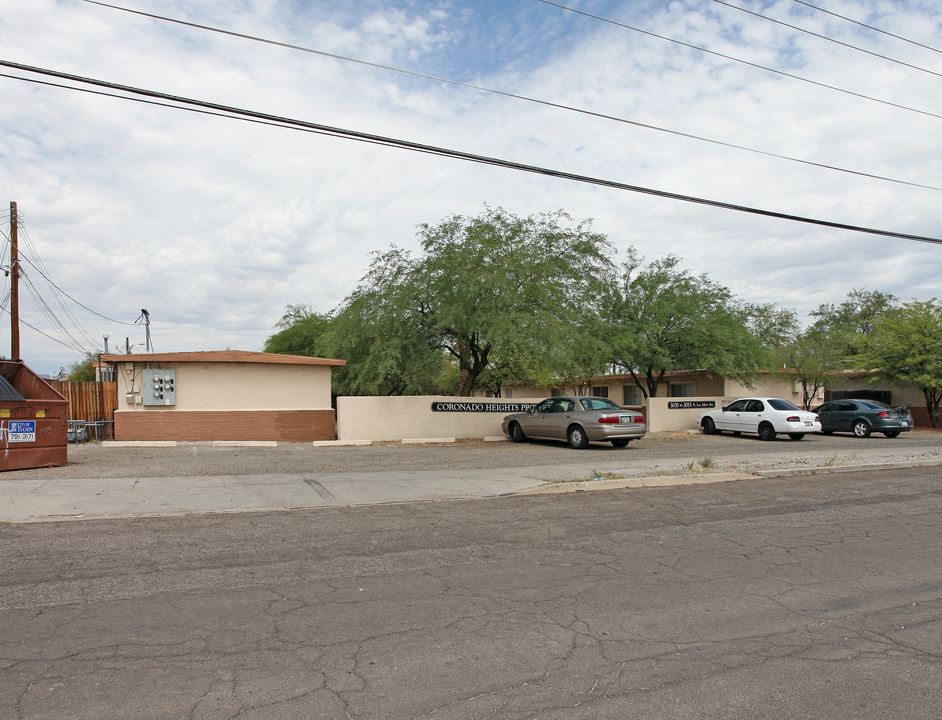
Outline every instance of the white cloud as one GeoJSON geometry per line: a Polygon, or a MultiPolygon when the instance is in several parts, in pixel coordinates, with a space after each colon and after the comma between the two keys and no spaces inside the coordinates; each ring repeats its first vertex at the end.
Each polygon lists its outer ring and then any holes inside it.
{"type": "MultiPolygon", "coordinates": [[[[672,252],[751,302],[780,302],[806,312],[821,303],[839,301],[854,286],[923,299],[937,295],[940,247],[786,222],[366,144],[0,79],[0,184],[24,215],[29,236],[54,281],[74,297],[109,317],[131,323],[148,307],[157,350],[259,349],[288,304],[308,303],[327,312],[353,290],[375,252],[394,244],[415,248],[415,226],[454,214],[477,215],[485,203],[522,215],[565,208],[576,220],[588,218],[622,250],[633,244],[650,260],[672,252]]],[[[939,237],[939,193],[816,168],[442,83],[174,25],[72,0],[13,3],[0,17],[0,58],[285,116],[675,192],[782,212],[939,237]]],[[[167,3],[135,0],[133,8],[397,66],[772,152],[937,186],[942,185],[942,120],[859,99],[704,54],[539,3],[367,2],[351,5],[315,2],[167,3]]],[[[602,0],[585,4],[587,11],[807,77],[940,114],[936,79],[704,1],[623,4],[602,0]]],[[[933,66],[930,52],[784,1],[758,11],[917,64],[933,66]]],[[[837,11],[931,44],[942,26],[940,11],[920,4],[850,0],[830,5],[837,11]]],[[[24,328],[23,357],[41,373],[77,360],[76,353],[24,328]]],[[[144,342],[140,326],[117,326],[77,310],[89,336],[109,335],[111,347],[144,342]]],[[[24,302],[24,319],[40,328],[44,320],[24,302]]],[[[9,322],[0,323],[0,343],[7,343],[9,322]]]]}

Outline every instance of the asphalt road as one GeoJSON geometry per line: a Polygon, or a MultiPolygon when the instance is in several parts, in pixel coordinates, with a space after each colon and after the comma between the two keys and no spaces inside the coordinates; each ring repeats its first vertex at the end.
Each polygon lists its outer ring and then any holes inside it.
{"type": "Polygon", "coordinates": [[[677,487],[298,511],[1,526],[0,540],[0,717],[21,719],[204,718],[389,718],[694,719],[738,718],[939,719],[942,696],[942,482],[936,467],[677,487]]]}

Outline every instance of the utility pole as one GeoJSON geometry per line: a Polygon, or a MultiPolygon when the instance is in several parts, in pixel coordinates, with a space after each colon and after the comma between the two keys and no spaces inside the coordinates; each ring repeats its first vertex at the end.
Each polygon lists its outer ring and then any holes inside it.
{"type": "Polygon", "coordinates": [[[147,309],[141,309],[142,314],[140,319],[144,319],[145,331],[145,352],[149,353],[153,352],[153,348],[151,340],[150,327],[150,315],[147,309]]]}
{"type": "Polygon", "coordinates": [[[11,317],[11,360],[20,360],[19,312],[18,291],[19,263],[18,256],[18,222],[16,202],[10,202],[10,209],[11,264],[10,268],[11,278],[11,303],[10,307],[11,317]]]}

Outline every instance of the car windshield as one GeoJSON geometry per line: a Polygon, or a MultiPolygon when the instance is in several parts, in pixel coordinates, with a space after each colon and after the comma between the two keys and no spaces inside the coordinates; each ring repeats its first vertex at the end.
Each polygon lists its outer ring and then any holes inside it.
{"type": "Polygon", "coordinates": [[[782,399],[770,399],[766,402],[774,409],[784,411],[801,410],[797,406],[790,402],[782,399]]]}
{"type": "Polygon", "coordinates": [[[584,409],[588,411],[622,410],[619,406],[611,400],[607,398],[593,397],[588,398],[581,398],[580,401],[584,409]]]}
{"type": "Polygon", "coordinates": [[[889,409],[891,407],[883,402],[877,401],[868,400],[866,401],[860,401],[860,404],[867,408],[879,410],[889,409]]]}

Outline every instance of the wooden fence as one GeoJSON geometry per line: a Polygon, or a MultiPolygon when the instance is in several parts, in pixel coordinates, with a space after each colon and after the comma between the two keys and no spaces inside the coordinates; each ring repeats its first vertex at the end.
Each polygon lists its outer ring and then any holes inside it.
{"type": "Polygon", "coordinates": [[[114,412],[117,408],[117,385],[116,381],[96,382],[77,382],[48,380],[49,384],[69,401],[69,421],[83,420],[87,423],[95,423],[99,431],[93,434],[102,439],[111,437],[113,429],[114,412]]]}

